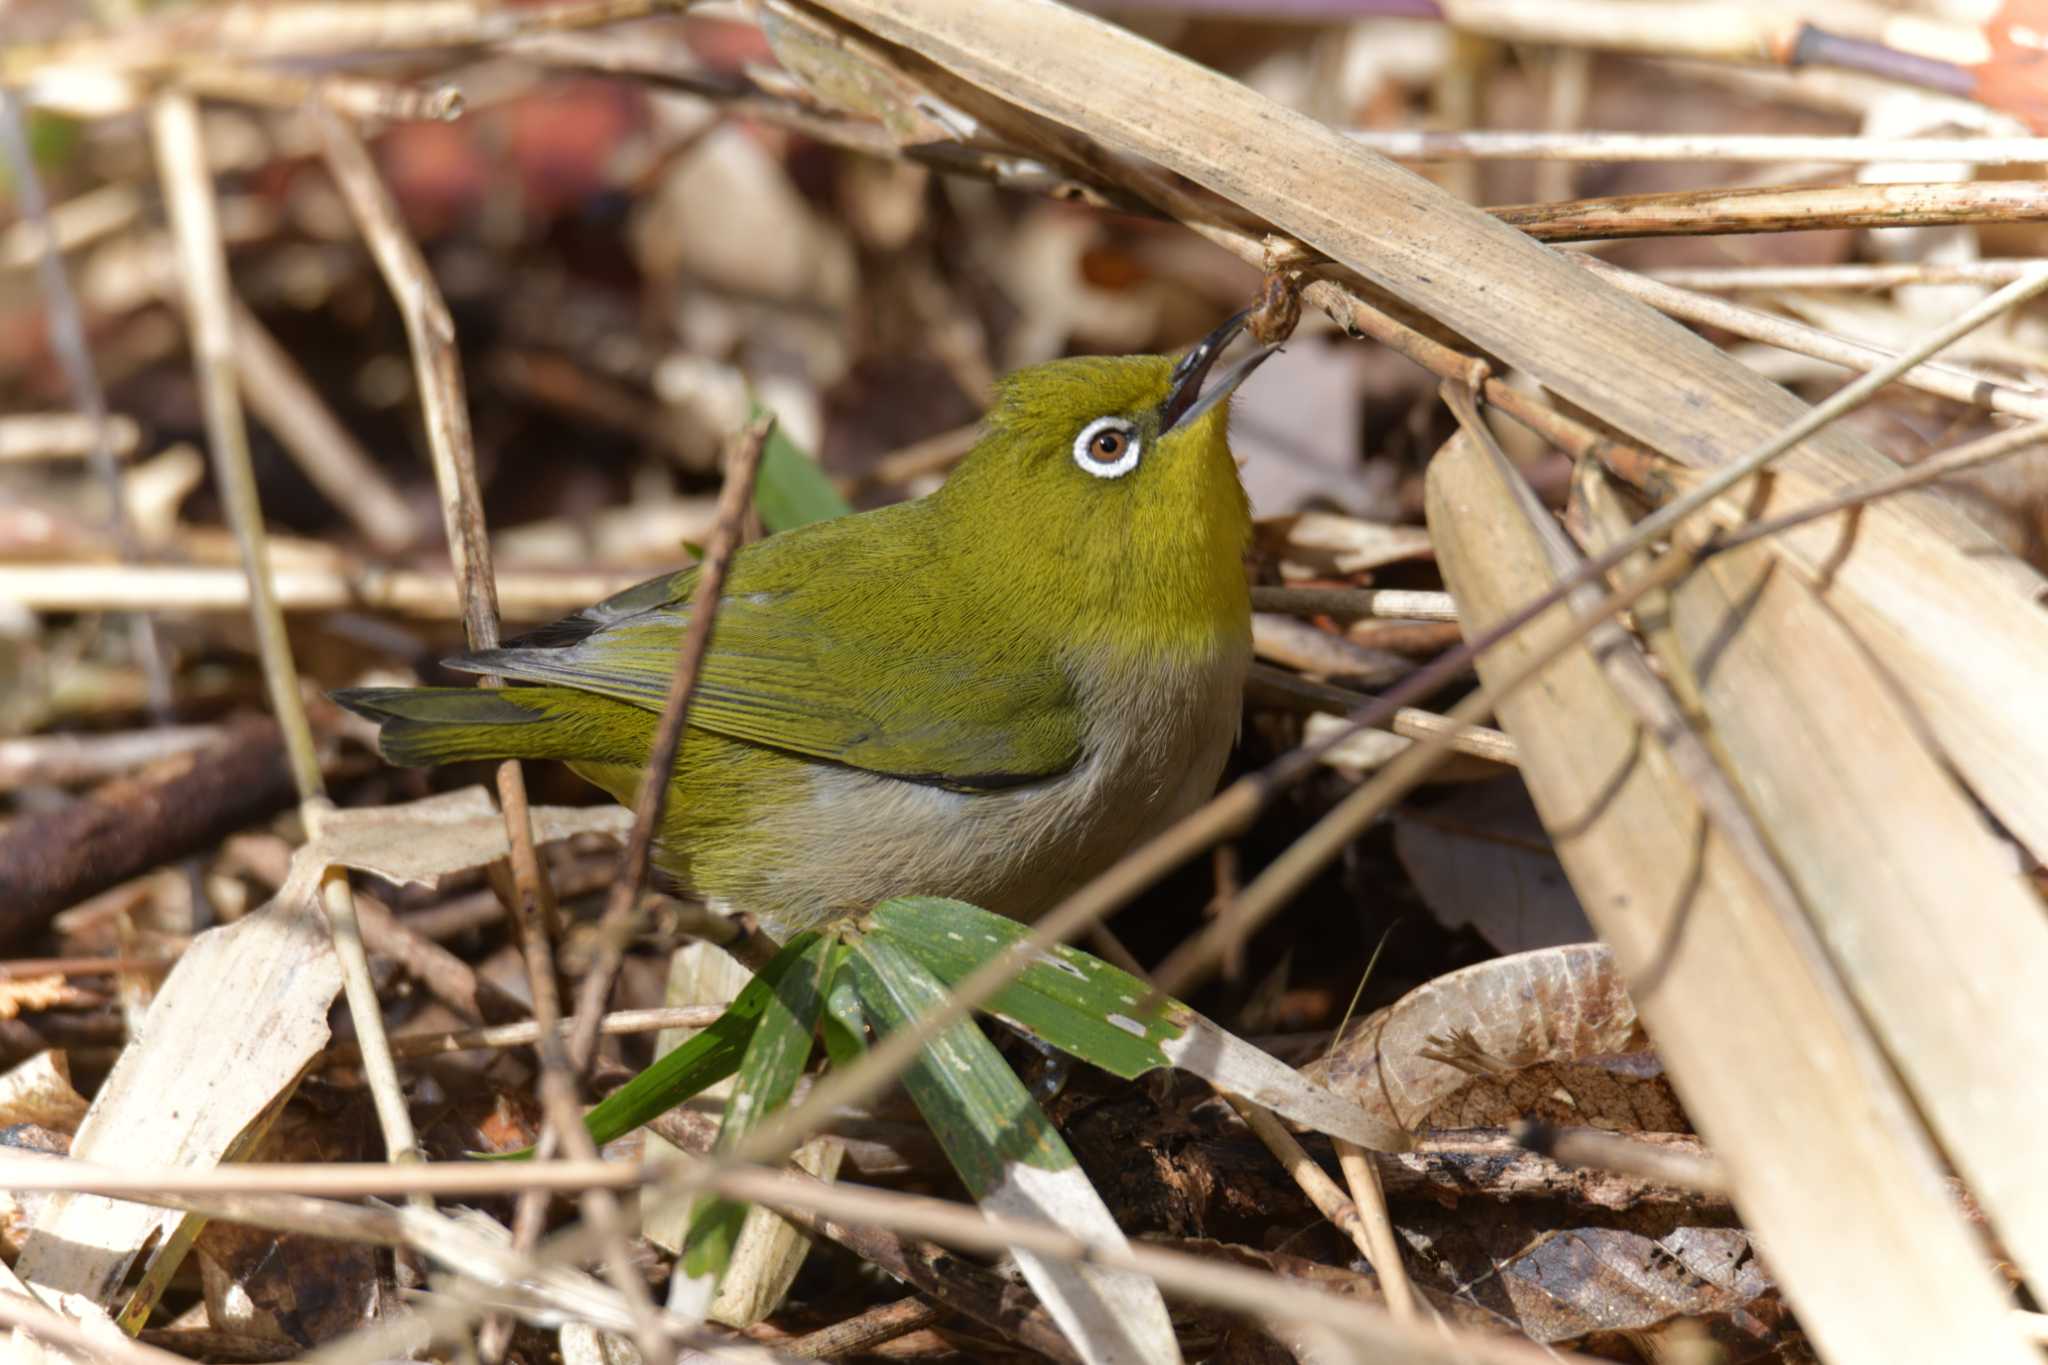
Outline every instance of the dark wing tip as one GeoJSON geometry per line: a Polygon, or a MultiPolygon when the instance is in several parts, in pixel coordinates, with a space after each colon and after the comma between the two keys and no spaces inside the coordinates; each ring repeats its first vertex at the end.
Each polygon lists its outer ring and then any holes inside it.
{"type": "Polygon", "coordinates": [[[381,721],[389,717],[388,703],[409,689],[397,688],[364,687],[337,689],[327,693],[328,699],[356,715],[375,721],[381,721]]]}
{"type": "Polygon", "coordinates": [[[508,650],[552,649],[569,647],[588,639],[615,618],[602,615],[594,608],[589,608],[522,634],[504,642],[502,648],[508,650]]]}
{"type": "Polygon", "coordinates": [[[506,675],[515,656],[511,647],[497,649],[477,651],[446,657],[440,660],[442,666],[458,673],[506,675]]]}

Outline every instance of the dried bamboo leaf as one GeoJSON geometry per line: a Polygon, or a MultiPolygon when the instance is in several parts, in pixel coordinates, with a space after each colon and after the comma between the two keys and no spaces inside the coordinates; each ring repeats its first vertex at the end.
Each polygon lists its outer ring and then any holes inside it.
{"type": "MultiPolygon", "coordinates": [[[[1933,1153],[1862,1026],[1800,924],[1788,924],[1772,909],[1741,861],[1703,817],[1661,747],[1636,721],[1583,646],[1500,706],[1500,720],[1521,746],[1522,770],[1587,912],[1612,947],[1647,1026],[1693,1118],[1727,1165],[1744,1219],[1771,1245],[1773,1265],[1803,1323],[1829,1359],[1979,1358],[2017,1361],[2024,1353],[1967,1229],[1943,1196],[1933,1153]]],[[[1467,631],[1481,631],[1558,578],[1544,543],[1487,453],[1458,437],[1437,455],[1427,480],[1431,535],[1467,631]]],[[[1481,659],[1481,677],[1513,667],[1564,628],[1570,613],[1559,607],[1481,659]]]]}
{"type": "Polygon", "coordinates": [[[2048,975],[2048,923],[2042,905],[1925,739],[1915,717],[1854,637],[1788,566],[1753,546],[1717,557],[1670,594],[1673,637],[1666,637],[1666,670],[1692,678],[1718,743],[1852,993],[1940,1139],[2033,1286],[2048,1287],[2048,1192],[2034,1167],[2033,1145],[2048,1127],[2048,1091],[2027,1080],[2048,1072],[2048,1026],[2033,993],[2048,975]]]}
{"type": "MultiPolygon", "coordinates": [[[[199,935],[163,983],[139,1039],[124,1051],[91,1106],[72,1146],[72,1156],[109,1165],[209,1166],[233,1159],[261,1135],[264,1119],[328,1040],[327,1012],[340,986],[340,972],[317,901],[316,882],[226,927],[199,935]],[[241,1004],[232,1023],[221,1020],[222,991],[231,989],[241,1004]]],[[[16,1268],[36,1290],[104,1310],[120,1290],[137,1258],[154,1242],[154,1264],[183,1249],[197,1221],[183,1214],[94,1195],[65,1195],[49,1200],[34,1220],[16,1268]]]]}

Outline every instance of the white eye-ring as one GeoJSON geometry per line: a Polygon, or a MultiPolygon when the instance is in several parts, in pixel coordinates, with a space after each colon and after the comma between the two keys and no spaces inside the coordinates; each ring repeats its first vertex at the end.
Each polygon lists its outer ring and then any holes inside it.
{"type": "Polygon", "coordinates": [[[1142,443],[1133,424],[1121,417],[1103,417],[1090,422],[1076,437],[1073,447],[1074,460],[1081,469],[1096,477],[1108,479],[1119,478],[1134,469],[1139,462],[1142,443]]]}

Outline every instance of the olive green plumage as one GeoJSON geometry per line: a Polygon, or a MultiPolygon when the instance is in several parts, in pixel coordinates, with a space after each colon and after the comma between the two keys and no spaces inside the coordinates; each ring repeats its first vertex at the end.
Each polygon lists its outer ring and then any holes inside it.
{"type": "MultiPolygon", "coordinates": [[[[788,933],[902,893],[946,894],[1019,916],[1034,915],[1210,794],[1235,732],[1250,647],[1248,590],[1241,561],[1251,527],[1215,392],[1187,411],[1236,320],[1176,366],[1168,357],[1082,358],[1043,365],[1006,379],[981,440],[939,492],[923,499],[778,534],[740,552],[726,584],[667,805],[658,858],[684,886],[788,933]]],[[[560,759],[621,801],[632,800],[690,609],[694,569],[651,580],[501,648],[450,662],[515,680],[505,689],[358,689],[336,697],[379,723],[384,755],[404,765],[512,757],[560,759]]]]}

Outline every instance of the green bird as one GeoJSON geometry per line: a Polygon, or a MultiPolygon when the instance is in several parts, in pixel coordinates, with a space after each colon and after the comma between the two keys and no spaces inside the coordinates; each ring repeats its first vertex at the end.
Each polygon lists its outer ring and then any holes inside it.
{"type": "MultiPolygon", "coordinates": [[[[728,574],[670,789],[656,860],[686,890],[787,936],[908,893],[950,896],[1023,919],[1035,916],[1212,794],[1237,731],[1251,644],[1246,552],[1251,515],[1226,439],[1227,396],[1274,348],[1260,348],[1210,380],[1220,355],[1247,322],[1240,313],[1183,355],[1060,359],[1007,377],[975,448],[931,496],[778,534],[742,549],[728,574]]],[[[335,693],[339,703],[380,723],[381,752],[394,764],[555,758],[623,803],[633,800],[690,613],[696,569],[656,577],[503,646],[449,660],[453,668],[512,679],[504,688],[362,688],[335,693]]]]}

